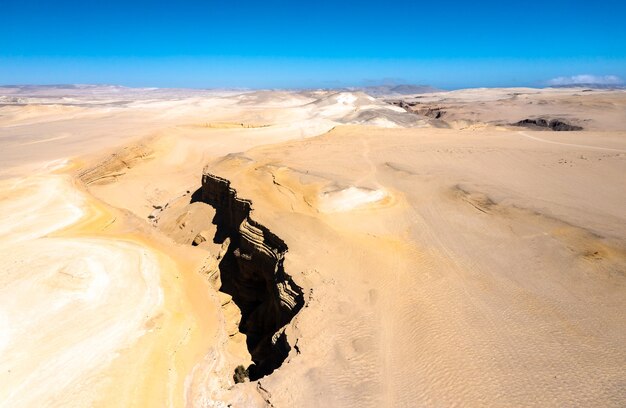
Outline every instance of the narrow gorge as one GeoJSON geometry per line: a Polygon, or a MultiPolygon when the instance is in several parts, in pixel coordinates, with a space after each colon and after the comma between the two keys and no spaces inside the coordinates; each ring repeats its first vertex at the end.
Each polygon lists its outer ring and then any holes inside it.
{"type": "Polygon", "coordinates": [[[213,207],[216,211],[213,221],[217,229],[214,239],[215,244],[225,244],[229,246],[219,265],[221,284],[220,291],[229,294],[241,311],[242,317],[238,330],[247,336],[247,344],[253,363],[248,369],[250,379],[255,380],[271,373],[282,364],[289,354],[290,347],[283,329],[305,304],[302,290],[285,271],[283,263],[288,247],[283,241],[266,227],[251,219],[250,214],[252,207],[251,201],[239,198],[228,180],[211,174],[205,169],[202,178],[202,187],[193,195],[192,202],[203,202],[213,207]]]}

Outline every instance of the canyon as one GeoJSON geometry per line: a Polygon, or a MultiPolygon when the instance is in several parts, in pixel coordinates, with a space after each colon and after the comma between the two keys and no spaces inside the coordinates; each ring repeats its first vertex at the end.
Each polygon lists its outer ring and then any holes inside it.
{"type": "Polygon", "coordinates": [[[285,271],[283,261],[288,248],[284,242],[265,227],[250,219],[251,202],[237,197],[236,191],[231,188],[229,181],[204,171],[202,178],[201,201],[214,207],[216,211],[214,221],[217,228],[214,243],[221,244],[228,240],[226,252],[219,264],[221,285],[220,290],[232,296],[233,300],[242,313],[240,331],[245,334],[253,365],[248,368],[250,379],[256,380],[272,372],[279,367],[288,355],[291,348],[282,329],[302,307],[304,302],[302,291],[285,271]]]}

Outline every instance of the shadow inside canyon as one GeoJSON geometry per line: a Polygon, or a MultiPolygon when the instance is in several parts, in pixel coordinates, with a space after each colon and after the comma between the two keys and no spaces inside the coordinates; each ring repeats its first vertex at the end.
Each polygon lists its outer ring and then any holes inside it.
{"type": "Polygon", "coordinates": [[[246,341],[253,363],[248,369],[250,380],[256,380],[270,374],[282,364],[288,356],[291,348],[283,329],[305,304],[302,290],[284,270],[284,256],[288,249],[285,243],[268,229],[250,218],[251,202],[237,197],[236,192],[225,179],[205,173],[202,187],[192,194],[191,202],[203,202],[212,206],[217,211],[212,221],[217,228],[213,241],[218,244],[222,244],[229,240],[228,247],[219,264],[221,283],[220,291],[229,294],[241,311],[242,316],[238,331],[246,335],[246,341]]]}

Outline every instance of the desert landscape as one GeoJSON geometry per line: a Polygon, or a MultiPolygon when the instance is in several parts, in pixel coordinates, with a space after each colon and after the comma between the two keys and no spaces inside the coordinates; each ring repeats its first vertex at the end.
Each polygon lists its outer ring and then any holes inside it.
{"type": "Polygon", "coordinates": [[[289,90],[220,90],[83,86],[0,86],[0,407],[443,407],[460,406],[623,407],[626,403],[626,91],[580,87],[528,88],[480,88],[443,91],[432,88],[289,90]]]}

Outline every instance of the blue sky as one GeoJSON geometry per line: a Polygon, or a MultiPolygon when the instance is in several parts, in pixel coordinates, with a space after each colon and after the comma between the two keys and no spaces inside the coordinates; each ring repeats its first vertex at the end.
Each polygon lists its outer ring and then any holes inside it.
{"type": "Polygon", "coordinates": [[[551,78],[588,74],[599,81],[608,78],[614,82],[626,77],[626,1],[463,1],[298,1],[269,0],[265,1],[176,1],[0,0],[0,83],[110,83],[131,86],[204,87],[328,87],[394,82],[424,83],[445,88],[484,86],[546,85],[551,78]]]}

